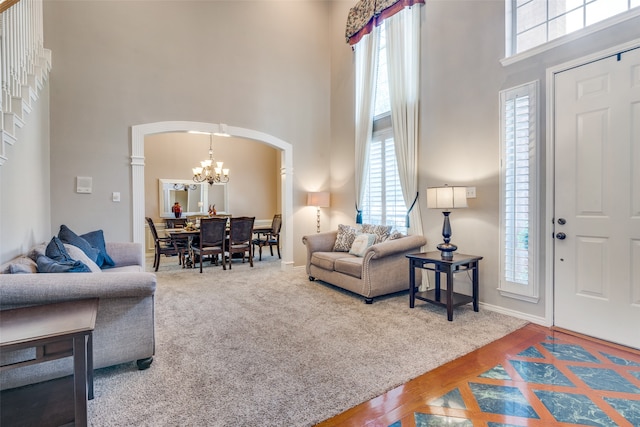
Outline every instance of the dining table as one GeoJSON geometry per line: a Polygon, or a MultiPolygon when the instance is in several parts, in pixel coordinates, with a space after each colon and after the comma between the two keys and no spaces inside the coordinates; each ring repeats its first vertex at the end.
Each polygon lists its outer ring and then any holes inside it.
{"type": "Polygon", "coordinates": [[[199,236],[200,232],[198,228],[189,229],[185,228],[169,228],[164,230],[166,236],[171,237],[171,241],[179,257],[179,263],[185,268],[189,267],[192,263],[188,251],[194,237],[199,236]]]}

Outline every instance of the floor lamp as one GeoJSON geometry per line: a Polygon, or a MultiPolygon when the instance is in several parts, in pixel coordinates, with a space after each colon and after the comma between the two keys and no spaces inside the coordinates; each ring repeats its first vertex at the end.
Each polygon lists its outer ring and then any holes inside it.
{"type": "Polygon", "coordinates": [[[444,242],[436,246],[441,252],[441,256],[443,260],[453,260],[453,252],[457,250],[457,246],[449,242],[452,234],[449,216],[452,209],[467,207],[466,191],[466,187],[450,187],[446,185],[442,187],[435,187],[427,188],[427,208],[439,209],[443,209],[444,220],[442,232],[444,242]]]}
{"type": "Polygon", "coordinates": [[[320,233],[320,207],[330,207],[330,192],[309,192],[307,195],[307,206],[315,206],[317,210],[317,233],[320,233]]]}

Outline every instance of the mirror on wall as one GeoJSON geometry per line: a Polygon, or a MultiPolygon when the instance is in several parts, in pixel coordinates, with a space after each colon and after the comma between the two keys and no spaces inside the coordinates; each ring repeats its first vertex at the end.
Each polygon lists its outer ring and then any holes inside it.
{"type": "Polygon", "coordinates": [[[189,180],[171,179],[159,179],[159,195],[158,204],[160,217],[175,217],[171,209],[175,202],[179,202],[182,207],[183,212],[183,216],[201,214],[207,214],[209,205],[215,205],[216,213],[226,214],[228,205],[227,184],[223,183],[218,184],[198,183],[189,180]]]}

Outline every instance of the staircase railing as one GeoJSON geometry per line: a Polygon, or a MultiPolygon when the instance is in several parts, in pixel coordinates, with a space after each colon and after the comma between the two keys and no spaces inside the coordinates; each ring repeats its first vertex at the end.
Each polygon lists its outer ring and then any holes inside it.
{"type": "Polygon", "coordinates": [[[13,145],[16,141],[16,129],[24,126],[27,114],[32,111],[32,102],[36,102],[51,69],[51,51],[43,47],[43,0],[5,0],[0,3],[0,130],[2,135],[0,143],[0,166],[6,161],[5,150],[6,145],[13,145]]]}

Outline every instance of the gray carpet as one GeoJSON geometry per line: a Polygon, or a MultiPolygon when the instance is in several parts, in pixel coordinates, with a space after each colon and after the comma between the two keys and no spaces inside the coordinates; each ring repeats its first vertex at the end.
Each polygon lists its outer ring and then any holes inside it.
{"type": "Polygon", "coordinates": [[[280,271],[277,257],[267,256],[253,268],[235,261],[232,271],[223,271],[221,267],[207,266],[203,275],[196,269],[183,270],[177,266],[175,258],[163,258],[158,276],[156,300],[156,356],[150,369],[138,372],[134,363],[98,370],[95,377],[95,399],[89,403],[89,423],[98,426],[310,426],[380,394],[440,365],[499,338],[524,325],[524,321],[485,310],[475,313],[470,305],[456,308],[454,322],[447,322],[445,309],[424,304],[409,310],[407,292],[380,299],[367,306],[360,298],[319,282],[310,282],[302,269],[280,271]]]}

